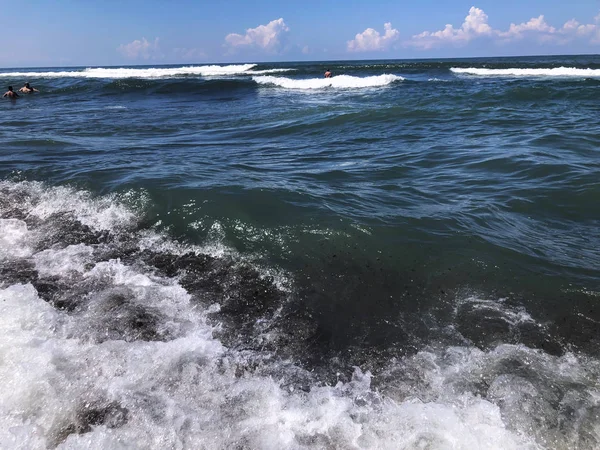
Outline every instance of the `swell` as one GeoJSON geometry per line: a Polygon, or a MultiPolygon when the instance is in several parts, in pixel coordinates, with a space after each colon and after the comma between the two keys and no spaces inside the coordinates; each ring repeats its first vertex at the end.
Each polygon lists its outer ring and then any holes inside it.
{"type": "MultiPolygon", "coordinates": [[[[443,75],[439,78],[427,76],[413,79],[395,75],[385,75],[361,76],[339,75],[329,80],[318,78],[300,78],[300,73],[293,76],[267,76],[201,79],[195,78],[151,79],[128,78],[112,80],[90,79],[70,80],[41,80],[33,85],[43,93],[35,96],[44,95],[87,95],[159,94],[163,95],[176,94],[205,94],[247,91],[262,88],[283,88],[289,91],[303,91],[308,93],[327,89],[352,91],[359,89],[398,86],[422,91],[423,95],[430,95],[429,86],[434,85],[436,90],[443,89],[450,98],[460,101],[461,97],[454,97],[466,87],[464,80],[443,75]]],[[[584,78],[570,79],[553,79],[549,82],[532,79],[508,80],[496,85],[483,85],[473,94],[475,98],[501,103],[506,101],[549,100],[597,100],[600,95],[594,87],[600,84],[599,78],[584,78]]]]}
{"type": "Polygon", "coordinates": [[[97,95],[150,94],[187,94],[191,95],[213,93],[233,92],[255,88],[256,86],[251,79],[211,79],[207,80],[189,79],[138,79],[130,78],[109,81],[91,80],[81,81],[73,84],[64,83],[59,87],[54,87],[49,83],[38,84],[39,89],[49,94],[59,95],[80,94],[88,93],[97,95]]]}

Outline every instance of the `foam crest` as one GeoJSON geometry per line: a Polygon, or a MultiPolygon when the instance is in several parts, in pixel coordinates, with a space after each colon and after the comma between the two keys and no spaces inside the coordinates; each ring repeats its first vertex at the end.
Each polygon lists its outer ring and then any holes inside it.
{"type": "MultiPolygon", "coordinates": [[[[28,216],[46,220],[52,216],[69,215],[74,217],[82,224],[99,231],[129,226],[137,221],[137,213],[130,208],[124,205],[117,196],[111,195],[94,199],[85,191],[81,191],[68,187],[60,187],[48,188],[39,182],[23,182],[17,183],[2,181],[0,185],[0,192],[18,198],[20,204],[6,205],[6,208],[15,207],[26,210],[28,216]]],[[[133,200],[127,198],[129,194],[123,194],[124,200],[133,200]]]]}
{"type": "Polygon", "coordinates": [[[594,77],[600,77],[600,69],[559,67],[560,68],[515,68],[499,69],[477,68],[450,68],[453,73],[479,76],[518,77],[577,77],[581,78],[594,77]]]}
{"type": "Polygon", "coordinates": [[[347,75],[340,75],[330,78],[294,79],[286,77],[262,76],[257,76],[253,77],[254,81],[261,85],[272,85],[288,89],[294,89],[303,90],[333,88],[340,89],[350,89],[376,87],[386,86],[396,82],[404,80],[401,76],[389,74],[365,77],[358,77],[347,75]]]}
{"type": "Polygon", "coordinates": [[[88,68],[83,70],[61,71],[33,72],[0,72],[0,77],[21,78],[86,78],[113,79],[136,78],[145,78],[149,79],[158,78],[173,78],[193,76],[199,76],[206,77],[277,73],[290,71],[294,69],[279,68],[251,71],[258,64],[245,64],[241,65],[231,65],[221,66],[217,65],[197,66],[190,66],[171,68],[88,68]]]}

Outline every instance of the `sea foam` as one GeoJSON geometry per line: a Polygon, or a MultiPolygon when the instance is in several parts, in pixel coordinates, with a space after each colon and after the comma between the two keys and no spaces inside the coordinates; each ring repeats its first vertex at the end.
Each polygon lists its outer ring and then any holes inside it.
{"type": "Polygon", "coordinates": [[[135,78],[173,78],[189,76],[225,76],[276,73],[292,71],[294,69],[280,68],[252,71],[258,64],[244,64],[242,65],[231,65],[221,66],[217,65],[197,66],[191,66],[171,68],[89,68],[82,70],[58,71],[36,72],[4,72],[0,73],[0,77],[39,78],[105,78],[112,79],[135,78]]]}
{"type": "MultiPolygon", "coordinates": [[[[184,288],[176,277],[166,277],[146,263],[143,256],[150,252],[167,259],[175,252],[157,244],[162,239],[155,234],[152,246],[144,248],[151,238],[135,230],[136,212],[112,196],[96,198],[83,191],[28,182],[0,182],[0,217],[0,251],[5,269],[0,282],[0,448],[59,449],[98,448],[379,448],[452,448],[519,449],[593,447],[598,441],[596,413],[600,407],[596,385],[600,368],[598,360],[568,353],[559,357],[518,345],[500,345],[484,351],[470,346],[427,349],[392,361],[377,377],[377,387],[372,386],[372,374],[357,368],[349,381],[329,385],[317,382],[298,390],[292,381],[303,369],[291,367],[270,354],[265,358],[251,350],[228,348],[214,335],[218,325],[208,320],[208,310],[184,288]],[[117,252],[122,247],[141,250],[117,252]]],[[[532,320],[523,311],[508,311],[512,323],[532,320]]],[[[478,307],[501,308],[503,304],[466,299],[478,307]]],[[[218,294],[207,291],[203,295],[223,300],[218,294]]]]}
{"type": "Polygon", "coordinates": [[[395,82],[405,80],[401,76],[389,74],[365,77],[358,77],[346,75],[340,75],[330,78],[293,79],[286,77],[262,76],[254,76],[253,80],[259,84],[264,85],[272,85],[288,89],[297,89],[302,90],[332,88],[345,89],[360,88],[379,87],[389,85],[395,82]]]}
{"type": "Polygon", "coordinates": [[[600,69],[595,69],[587,68],[583,69],[579,68],[560,67],[556,68],[515,68],[499,69],[477,68],[451,68],[452,73],[482,76],[495,76],[518,77],[600,77],[600,69]]]}

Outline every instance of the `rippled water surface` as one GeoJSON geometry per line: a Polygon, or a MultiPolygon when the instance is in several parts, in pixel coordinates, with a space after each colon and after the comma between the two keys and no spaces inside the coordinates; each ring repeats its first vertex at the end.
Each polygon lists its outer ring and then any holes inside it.
{"type": "Polygon", "coordinates": [[[0,80],[16,86],[27,80],[42,92],[0,104],[0,426],[0,448],[28,448],[598,448],[600,444],[600,57],[581,56],[430,61],[386,61],[110,68],[2,69],[0,80]],[[335,74],[329,81],[321,77],[326,68],[335,74]]]}

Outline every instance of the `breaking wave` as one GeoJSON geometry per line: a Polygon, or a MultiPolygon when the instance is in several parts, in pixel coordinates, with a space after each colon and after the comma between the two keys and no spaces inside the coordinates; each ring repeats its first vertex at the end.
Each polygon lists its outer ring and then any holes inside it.
{"type": "Polygon", "coordinates": [[[250,75],[274,73],[278,73],[291,71],[294,69],[278,68],[252,71],[258,64],[246,64],[242,65],[231,65],[221,66],[217,65],[199,66],[191,66],[172,68],[89,68],[82,70],[65,71],[31,72],[0,72],[0,77],[39,78],[89,78],[112,79],[135,78],[173,78],[191,76],[215,76],[250,75]]]}
{"type": "Polygon", "coordinates": [[[347,75],[340,75],[330,78],[293,79],[285,77],[263,76],[254,76],[253,80],[262,85],[272,85],[288,89],[297,89],[302,90],[332,88],[344,89],[378,87],[386,86],[399,81],[403,81],[404,78],[396,75],[388,74],[364,77],[358,77],[347,75]]]}
{"type": "Polygon", "coordinates": [[[518,77],[578,77],[582,78],[591,77],[600,77],[600,69],[559,67],[557,68],[505,68],[499,69],[477,68],[455,68],[450,69],[453,73],[460,74],[464,74],[480,76],[495,76],[518,77]]]}
{"type": "MultiPolygon", "coordinates": [[[[597,419],[600,403],[597,393],[600,366],[597,360],[568,353],[556,356],[521,345],[502,344],[484,351],[468,345],[422,350],[410,356],[393,358],[377,377],[357,367],[348,378],[329,384],[294,363],[292,354],[278,353],[286,345],[304,345],[311,318],[292,319],[303,326],[274,326],[277,320],[285,320],[289,295],[272,277],[224,252],[181,244],[143,223],[144,194],[134,193],[96,198],[84,191],[29,182],[0,182],[0,439],[0,448],[121,448],[480,448],[485,449],[594,448],[600,441],[597,419]]],[[[526,312],[469,297],[454,312],[468,322],[485,315],[494,326],[541,328],[526,312]]]]}

